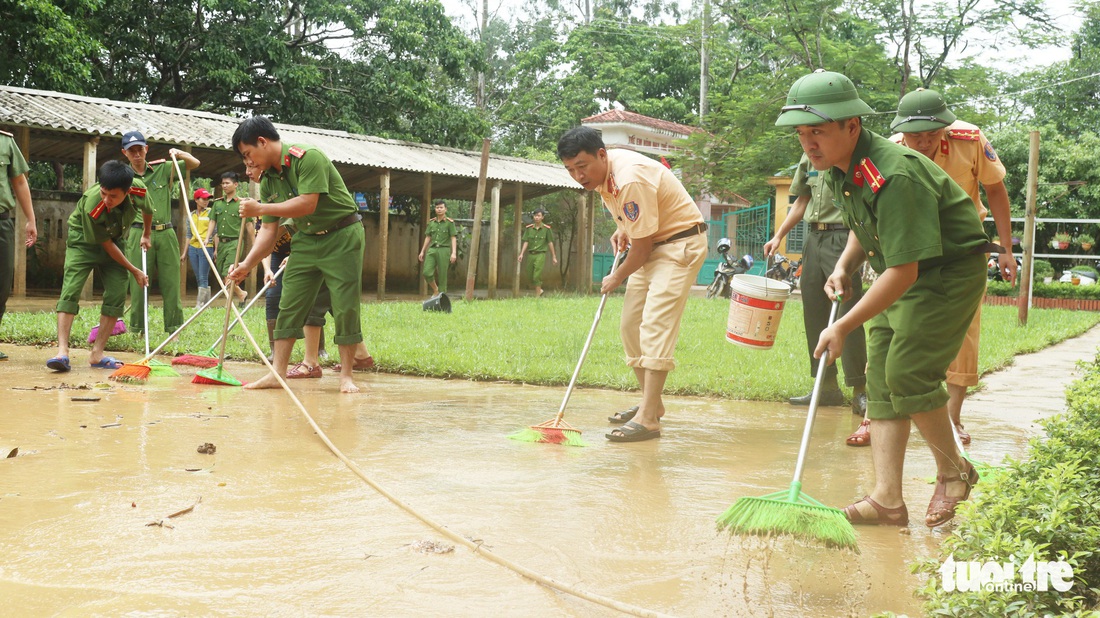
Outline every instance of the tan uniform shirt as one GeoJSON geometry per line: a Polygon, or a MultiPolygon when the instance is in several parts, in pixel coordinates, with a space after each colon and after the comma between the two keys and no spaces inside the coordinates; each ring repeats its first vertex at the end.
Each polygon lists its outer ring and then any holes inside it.
{"type": "MultiPolygon", "coordinates": [[[[979,128],[971,124],[958,120],[947,127],[933,161],[951,177],[973,200],[980,219],[984,220],[989,212],[980,198],[979,185],[991,185],[1002,181],[1007,172],[992,146],[979,128]]],[[[891,136],[892,141],[905,145],[903,132],[891,136]]]]}
{"type": "Polygon", "coordinates": [[[660,163],[636,152],[620,149],[608,150],[609,168],[608,177],[598,190],[605,206],[616,222],[616,226],[631,238],[654,237],[654,241],[660,241],[692,226],[704,222],[699,209],[679,180],[670,170],[660,163]]]}

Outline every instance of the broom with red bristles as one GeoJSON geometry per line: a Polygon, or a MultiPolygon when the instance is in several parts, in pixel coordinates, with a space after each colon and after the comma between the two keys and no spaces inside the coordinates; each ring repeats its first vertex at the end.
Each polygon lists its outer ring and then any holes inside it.
{"type": "MultiPolygon", "coordinates": [[[[191,381],[196,384],[203,384],[233,386],[242,386],[241,382],[227,373],[224,367],[227,338],[237,283],[231,279],[222,282],[222,286],[226,291],[226,309],[217,366],[211,368],[198,371],[191,381]]],[[[241,248],[247,223],[242,220],[239,233],[238,242],[235,249],[235,254],[230,271],[238,266],[241,248]]]]}
{"type": "MultiPolygon", "coordinates": [[[[186,365],[204,368],[211,368],[218,365],[217,350],[224,337],[219,337],[205,350],[196,354],[183,354],[172,360],[172,365],[186,365]]],[[[251,308],[266,291],[274,285],[275,281],[283,272],[286,265],[282,265],[274,274],[270,282],[266,283],[253,297],[241,312],[242,315],[248,312],[251,308]]],[[[232,331],[240,321],[240,318],[234,318],[227,330],[232,331]]]]}
{"type": "MultiPolygon", "coordinates": [[[[518,441],[558,444],[570,446],[588,446],[581,438],[581,431],[575,428],[563,420],[564,413],[579,374],[591,345],[594,335],[599,323],[608,297],[606,293],[602,296],[592,325],[562,402],[555,417],[542,423],[530,426],[508,437],[518,441]]],[[[620,263],[620,259],[626,252],[620,251],[616,255],[609,274],[613,273],[620,263]]]]}

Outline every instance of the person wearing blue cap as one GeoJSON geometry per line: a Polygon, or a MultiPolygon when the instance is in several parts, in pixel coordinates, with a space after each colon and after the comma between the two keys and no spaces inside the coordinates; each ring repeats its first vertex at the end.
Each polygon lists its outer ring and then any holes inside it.
{"type": "MultiPolygon", "coordinates": [[[[172,205],[173,185],[177,180],[177,171],[163,160],[147,161],[148,146],[144,135],[138,131],[130,131],[122,137],[122,151],[135,175],[147,187],[147,203],[153,212],[151,247],[147,251],[147,268],[150,281],[156,274],[163,301],[164,329],[166,333],[174,332],[184,322],[180,292],[180,247],[172,219],[172,205]]],[[[141,285],[132,277],[129,288],[131,305],[129,319],[131,329],[139,334],[145,331],[145,301],[141,285]]],[[[126,241],[126,257],[132,264],[141,264],[140,234],[131,229],[126,241]]],[[[174,155],[187,170],[195,170],[200,164],[199,160],[183,150],[170,148],[169,157],[174,155]]],[[[140,224],[134,224],[132,228],[139,228],[140,224]]]]}

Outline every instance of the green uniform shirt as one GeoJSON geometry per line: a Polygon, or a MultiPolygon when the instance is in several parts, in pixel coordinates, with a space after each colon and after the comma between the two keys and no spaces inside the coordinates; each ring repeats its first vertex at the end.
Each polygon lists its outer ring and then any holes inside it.
{"type": "Polygon", "coordinates": [[[426,231],[426,237],[431,238],[430,247],[445,247],[450,248],[450,239],[458,234],[456,225],[454,224],[453,220],[446,218],[441,222],[433,218],[428,223],[426,231]]]}
{"type": "Polygon", "coordinates": [[[918,261],[920,270],[947,263],[980,250],[988,241],[970,197],[941,169],[925,156],[863,129],[846,174],[834,167],[824,176],[843,211],[845,222],[856,235],[874,271],[881,273],[888,268],[918,261]]]}
{"type": "MultiPolygon", "coordinates": [[[[215,223],[217,236],[236,240],[239,236],[241,229],[241,219],[239,209],[240,196],[236,196],[228,202],[224,197],[216,199],[210,206],[210,220],[215,223]]],[[[252,221],[251,217],[248,221],[252,221]]]]}
{"type": "MultiPolygon", "coordinates": [[[[172,223],[171,208],[171,185],[179,180],[171,163],[163,161],[147,162],[144,175],[135,173],[135,180],[139,178],[147,189],[146,200],[153,212],[153,226],[172,223]]],[[[180,174],[186,170],[184,161],[178,160],[180,174]]]]}
{"type": "Polygon", "coordinates": [[[6,173],[0,174],[0,213],[4,213],[15,207],[16,201],[10,185],[10,181],[28,171],[28,165],[13,137],[4,132],[0,132],[0,168],[5,168],[6,173]]]}
{"type": "Polygon", "coordinates": [[[790,194],[799,197],[809,194],[810,198],[806,208],[803,220],[809,223],[836,224],[842,224],[844,220],[840,210],[834,202],[832,191],[824,181],[824,175],[813,168],[808,157],[804,154],[797,166],[789,189],[790,194]]]}
{"type": "Polygon", "coordinates": [[[522,237],[522,242],[528,243],[527,253],[542,253],[546,251],[549,244],[553,242],[553,233],[551,227],[545,224],[541,227],[537,227],[533,224],[527,225],[522,237]]]}
{"type": "MultiPolygon", "coordinates": [[[[310,235],[329,230],[346,217],[358,213],[358,207],[337,170],[328,157],[315,147],[282,143],[282,170],[266,169],[261,180],[262,201],[266,203],[280,203],[302,194],[319,194],[316,210],[311,214],[295,218],[294,223],[298,231],[310,235]]],[[[266,215],[261,220],[265,223],[277,222],[280,218],[266,215]]]]}
{"type": "Polygon", "coordinates": [[[139,193],[146,189],[141,180],[135,177],[131,191],[120,205],[108,210],[102,203],[100,193],[100,184],[96,183],[82,195],[68,220],[69,227],[67,245],[99,245],[110,240],[118,241],[137,218],[139,213],[143,212],[152,214],[152,209],[148,202],[147,196],[143,196],[139,193]]]}

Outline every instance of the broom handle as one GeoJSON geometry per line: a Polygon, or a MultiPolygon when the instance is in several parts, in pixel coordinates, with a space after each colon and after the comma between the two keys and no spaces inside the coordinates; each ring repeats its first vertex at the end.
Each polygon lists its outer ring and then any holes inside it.
{"type": "Polygon", "coordinates": [[[149,337],[149,331],[148,290],[149,285],[147,263],[147,250],[142,247],[142,271],[146,278],[146,284],[143,288],[144,300],[144,337],[145,353],[147,357],[150,356],[149,337]]]}
{"type": "MultiPolygon", "coordinates": [[[[602,296],[592,325],[589,332],[581,354],[566,391],[558,412],[555,418],[555,423],[560,422],[563,417],[564,413],[579,374],[591,345],[596,330],[600,321],[604,307],[608,298],[608,294],[604,293],[602,296]]],[[[619,265],[619,260],[624,251],[617,252],[609,274],[613,274],[619,265]]]]}
{"type": "MultiPolygon", "coordinates": [[[[800,485],[801,477],[816,414],[816,410],[821,389],[823,383],[829,356],[827,349],[819,359],[818,367],[810,402],[792,484],[792,503],[796,500],[800,485]]],[[[832,326],[836,318],[842,299],[838,294],[831,307],[828,326],[832,326]]]]}
{"type": "MultiPolygon", "coordinates": [[[[275,280],[280,276],[285,268],[285,266],[281,266],[274,274],[271,282],[265,284],[254,296],[241,312],[243,314],[248,312],[266,290],[274,285],[275,280]]],[[[234,319],[227,329],[230,331],[239,323],[240,318],[234,318],[234,319]]],[[[222,340],[222,336],[210,346],[214,347],[220,344],[222,340]]]]}
{"type": "MultiPolygon", "coordinates": [[[[190,206],[183,188],[186,184],[181,170],[179,169],[178,160],[174,154],[170,154],[172,161],[172,165],[181,184],[180,197],[181,212],[184,214],[193,238],[201,238],[197,225],[191,214],[190,206]]],[[[217,269],[215,262],[209,251],[203,251],[202,253],[210,268],[213,275],[221,288],[221,293],[226,293],[226,285],[217,269]]]]}
{"type": "Polygon", "coordinates": [[[176,330],[171,334],[149,354],[146,357],[142,362],[147,361],[157,354],[169,343],[173,340],[187,327],[196,319],[222,295],[225,294],[225,289],[221,290],[203,305],[176,330]]]}
{"type": "MultiPolygon", "coordinates": [[[[219,365],[224,364],[224,358],[227,341],[230,317],[234,300],[237,284],[235,280],[229,280],[229,285],[227,288],[227,304],[219,355],[219,365]]],[[[235,256],[230,271],[237,267],[247,223],[242,217],[238,239],[238,243],[235,248],[235,256]]]]}

